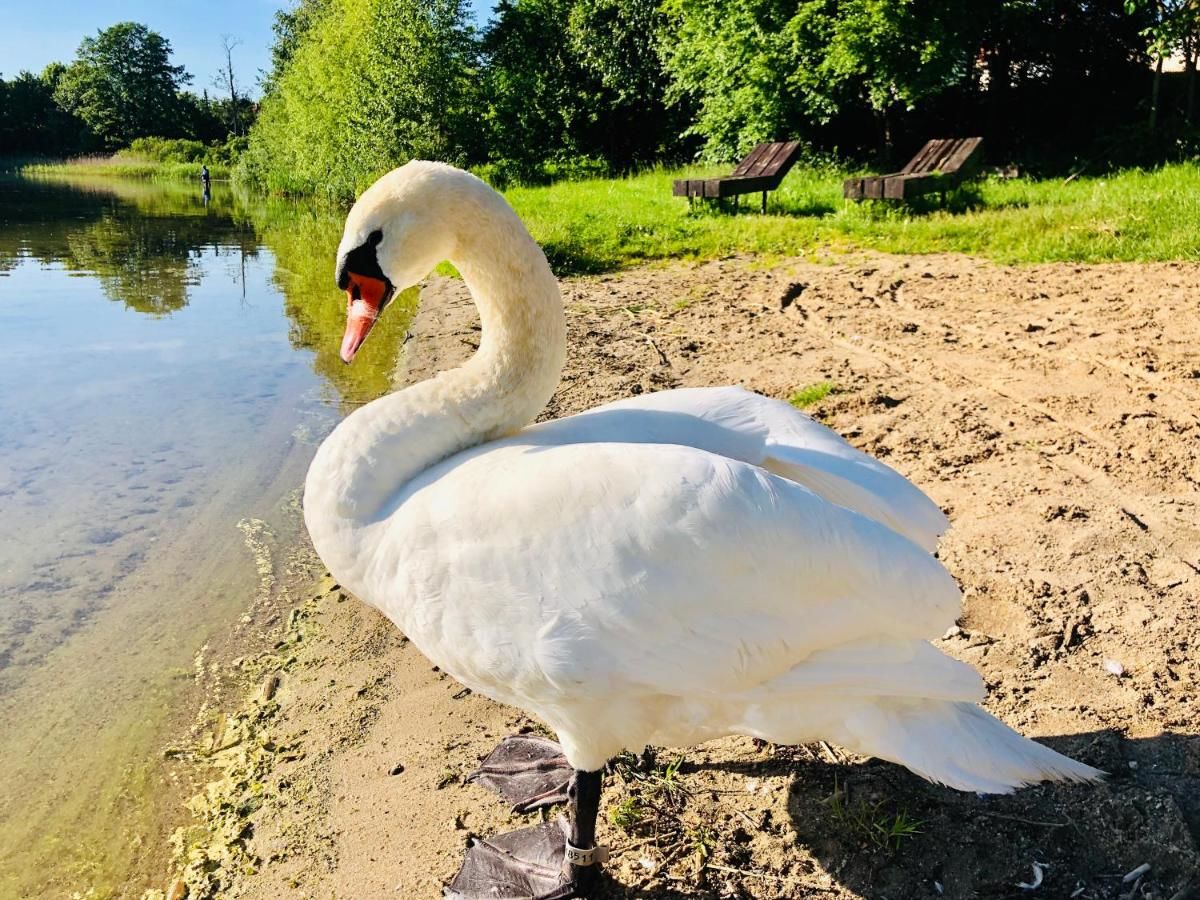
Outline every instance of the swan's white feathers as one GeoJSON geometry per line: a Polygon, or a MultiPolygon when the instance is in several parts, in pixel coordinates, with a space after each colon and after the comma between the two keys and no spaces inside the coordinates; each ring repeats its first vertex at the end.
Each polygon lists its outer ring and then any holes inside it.
{"type": "Polygon", "coordinates": [[[962,790],[989,793],[1011,793],[1015,788],[1047,780],[1070,781],[1092,781],[1102,777],[1102,773],[1025,738],[973,703],[915,699],[881,704],[861,703],[843,711],[845,734],[836,739],[857,751],[900,763],[926,779],[962,790]]]}
{"type": "Polygon", "coordinates": [[[909,481],[889,467],[850,445],[836,433],[788,404],[736,387],[678,389],[648,394],[598,407],[581,415],[540,425],[557,439],[622,440],[683,444],[758,465],[807,487],[829,501],[854,510],[884,524],[931,552],[949,523],[939,508],[909,481]]]}
{"type": "Polygon", "coordinates": [[[937,650],[913,651],[910,643],[938,636],[954,621],[959,609],[958,587],[936,560],[902,536],[848,509],[828,502],[807,489],[749,464],[680,445],[548,442],[536,431],[529,442],[521,435],[459,454],[418,477],[403,491],[388,521],[378,523],[380,543],[363,595],[375,602],[432,658],[470,686],[492,683],[488,691],[562,726],[562,716],[584,718],[592,697],[692,696],[719,700],[736,717],[738,696],[764,692],[810,694],[822,684],[836,692],[835,671],[850,677],[848,694],[865,693],[870,682],[854,642],[901,642],[895,669],[910,669],[908,685],[891,675],[874,679],[875,694],[912,693],[928,665],[930,690],[951,672],[970,684],[952,695],[978,697],[978,676],[963,677],[937,650]],[[829,649],[843,645],[853,648],[841,659],[829,649]],[[576,692],[583,706],[570,709],[576,692]]]}
{"type": "Polygon", "coordinates": [[[929,779],[969,790],[1002,792],[1041,779],[1091,779],[1098,773],[1023,738],[972,704],[984,694],[978,674],[928,644],[957,618],[958,586],[931,553],[947,524],[941,510],[905,479],[789,405],[736,388],[688,389],[639,396],[558,421],[525,428],[548,401],[561,374],[566,335],[561,296],[544,257],[505,201],[480,180],[443,164],[413,162],[389,174],[364,194],[347,220],[343,252],[380,229],[379,264],[398,288],[415,282],[445,253],[457,267],[481,310],[481,346],[469,363],[367,405],[336,428],[316,454],[305,486],[305,520],[317,550],[340,582],[391,617],[431,659],[470,688],[533,713],[557,731],[570,764],[592,772],[623,747],[682,746],[735,732],[787,744],[822,739],[901,763],[929,779]]]}
{"type": "Polygon", "coordinates": [[[852,643],[815,652],[800,665],[765,684],[747,698],[764,700],[770,697],[807,693],[832,693],[845,697],[910,697],[954,701],[978,702],[985,698],[985,689],[981,678],[972,667],[942,653],[925,641],[888,638],[866,638],[852,643]]]}

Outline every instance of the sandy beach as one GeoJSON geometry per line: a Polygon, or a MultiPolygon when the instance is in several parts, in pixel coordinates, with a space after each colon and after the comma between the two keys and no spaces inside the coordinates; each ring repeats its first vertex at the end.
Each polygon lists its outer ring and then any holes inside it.
{"type": "MultiPolygon", "coordinates": [[[[939,646],[980,669],[989,687],[986,708],[1020,731],[1112,774],[1106,785],[1032,787],[1011,797],[975,797],[927,784],[896,765],[851,756],[835,746],[779,747],[734,737],[685,750],[658,748],[617,761],[606,781],[599,838],[613,853],[598,897],[826,898],[1001,897],[1183,899],[1200,893],[1200,726],[1197,720],[1200,564],[1200,266],[1190,264],[1005,267],[959,256],[903,257],[856,254],[818,260],[737,258],[648,268],[563,282],[571,354],[561,387],[544,415],[555,418],[633,394],[686,386],[737,384],[785,400],[806,386],[830,382],[834,389],[809,412],[922,487],[954,523],[939,554],[965,591],[962,617],[939,646]]],[[[208,782],[176,836],[178,880],[165,878],[163,897],[435,898],[458,867],[468,839],[519,825],[500,799],[463,779],[505,734],[539,724],[464,689],[435,668],[394,626],[333,584],[309,549],[250,537],[259,559],[263,586],[228,643],[198,665],[197,678],[210,695],[190,735],[168,748],[182,777],[208,782]]],[[[424,288],[400,383],[416,381],[464,360],[478,344],[478,320],[461,281],[435,278],[424,288]]]]}

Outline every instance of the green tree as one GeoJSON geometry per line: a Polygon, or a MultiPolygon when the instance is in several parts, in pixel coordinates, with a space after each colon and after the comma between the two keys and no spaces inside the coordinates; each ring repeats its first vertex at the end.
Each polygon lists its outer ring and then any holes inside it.
{"type": "Polygon", "coordinates": [[[43,80],[23,70],[11,81],[0,80],[0,153],[41,152],[46,143],[50,112],[55,108],[51,91],[43,80]]]}
{"type": "Polygon", "coordinates": [[[171,65],[170,41],[140,24],[125,21],[100,31],[95,37],[84,38],[77,52],[77,58],[62,74],[55,93],[56,100],[64,109],[78,116],[109,147],[116,148],[144,136],[180,136],[183,119],[179,90],[192,79],[181,66],[171,65]]]}
{"type": "Polygon", "coordinates": [[[570,48],[580,67],[597,85],[585,117],[590,127],[581,137],[589,153],[596,153],[620,168],[676,155],[684,110],[669,110],[664,101],[668,79],[658,51],[666,21],[657,0],[573,0],[569,10],[567,31],[570,48]]]}
{"type": "Polygon", "coordinates": [[[722,162],[738,157],[759,141],[797,134],[806,119],[827,118],[837,110],[837,103],[823,96],[803,98],[794,77],[804,56],[814,54],[817,49],[798,42],[819,34],[821,22],[808,22],[803,29],[791,23],[798,14],[796,4],[778,0],[666,0],[663,6],[671,39],[663,42],[663,61],[670,80],[667,97],[672,104],[691,103],[696,111],[686,134],[702,139],[704,157],[722,162]]]}
{"type": "Polygon", "coordinates": [[[284,51],[281,71],[264,101],[241,170],[250,181],[278,192],[317,193],[340,199],[350,198],[385,171],[414,157],[466,162],[469,146],[479,138],[470,100],[476,68],[474,39],[463,0],[326,0],[297,35],[295,45],[284,51]]]}
{"type": "Polygon", "coordinates": [[[68,67],[60,61],[48,64],[39,77],[42,87],[42,96],[44,100],[40,122],[44,139],[38,146],[37,153],[44,155],[68,155],[92,150],[99,145],[99,139],[79,117],[61,107],[56,99],[57,89],[68,67]]]}
{"type": "MultiPolygon", "coordinates": [[[[932,133],[983,132],[992,151],[1028,153],[1033,146],[1055,146],[1068,158],[1101,135],[1119,132],[1133,108],[1129,92],[1149,76],[1138,17],[1127,15],[1122,0],[666,0],[663,9],[669,20],[662,51],[670,79],[669,99],[696,104],[689,133],[703,139],[705,156],[728,161],[760,141],[787,136],[847,149],[908,147],[932,133]]],[[[1148,0],[1152,2],[1200,2],[1196,0],[1148,0]]]]}
{"type": "Polygon", "coordinates": [[[549,160],[592,156],[620,168],[670,155],[676,150],[679,124],[663,103],[667,79],[658,54],[659,33],[665,21],[655,0],[501,0],[482,45],[486,68],[484,92],[490,160],[509,163],[528,176],[549,160]]]}
{"type": "Polygon", "coordinates": [[[584,153],[572,133],[577,127],[581,107],[587,106],[587,96],[598,88],[586,75],[570,48],[567,33],[568,0],[501,0],[495,10],[493,23],[483,38],[482,51],[486,61],[484,95],[489,158],[512,166],[520,178],[530,177],[550,158],[584,153]]]}
{"type": "Polygon", "coordinates": [[[673,100],[692,98],[699,111],[690,131],[704,138],[707,157],[725,159],[737,157],[762,140],[805,134],[850,109],[866,109],[876,118],[884,148],[892,146],[895,114],[970,80],[974,58],[971,5],[957,0],[809,0],[797,4],[765,0],[669,0],[665,5],[676,39],[664,44],[673,100]]]}
{"type": "Polygon", "coordinates": [[[180,92],[180,117],[185,126],[181,129],[188,137],[209,144],[223,141],[229,134],[228,122],[229,118],[224,101],[211,98],[206,90],[198,96],[190,92],[180,92]]]}
{"type": "Polygon", "coordinates": [[[0,80],[0,154],[23,154],[51,156],[84,151],[95,147],[95,138],[83,122],[60,108],[54,100],[55,90],[65,68],[61,63],[51,63],[38,77],[25,71],[8,81],[0,80]]]}
{"type": "Polygon", "coordinates": [[[1131,15],[1141,12],[1150,18],[1143,30],[1148,52],[1155,62],[1148,127],[1153,131],[1158,123],[1163,65],[1165,60],[1177,54],[1185,60],[1186,84],[1185,119],[1189,126],[1194,119],[1197,54],[1200,49],[1200,0],[1126,0],[1125,7],[1131,15]]]}
{"type": "Polygon", "coordinates": [[[268,95],[274,93],[279,81],[300,45],[301,41],[309,30],[322,16],[330,0],[299,0],[293,8],[275,11],[272,27],[274,38],[271,48],[271,68],[263,79],[264,93],[268,95]]]}
{"type": "Polygon", "coordinates": [[[807,98],[829,97],[839,91],[859,94],[876,118],[885,151],[890,152],[894,142],[894,114],[914,108],[923,101],[970,81],[976,46],[970,24],[971,6],[961,0],[916,3],[912,0],[842,0],[832,15],[830,4],[820,1],[803,5],[790,26],[803,28],[806,13],[810,19],[824,16],[829,27],[817,29],[821,41],[806,44],[820,48],[808,65],[801,65],[793,77],[807,98]]]}
{"type": "Polygon", "coordinates": [[[1139,119],[1153,78],[1143,30],[1150,24],[1145,10],[1127,10],[1122,0],[1003,0],[994,4],[972,4],[971,19],[976,36],[979,79],[958,108],[980,110],[990,158],[1010,157],[1076,168],[1084,158],[1107,163],[1154,162],[1139,119]]]}

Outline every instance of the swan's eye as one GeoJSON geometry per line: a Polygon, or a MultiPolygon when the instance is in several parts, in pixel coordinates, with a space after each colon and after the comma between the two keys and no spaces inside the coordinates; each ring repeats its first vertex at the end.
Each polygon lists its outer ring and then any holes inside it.
{"type": "Polygon", "coordinates": [[[370,245],[374,247],[379,245],[382,240],[383,235],[382,230],[376,229],[368,235],[367,242],[370,245]]]}

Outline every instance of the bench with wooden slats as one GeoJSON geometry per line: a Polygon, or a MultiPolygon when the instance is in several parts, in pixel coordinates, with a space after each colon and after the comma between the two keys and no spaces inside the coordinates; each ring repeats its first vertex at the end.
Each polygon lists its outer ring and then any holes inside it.
{"type": "Polygon", "coordinates": [[[762,212],[766,212],[766,196],[768,191],[777,189],[797,158],[800,148],[800,141],[758,144],[738,165],[730,176],[706,179],[687,179],[675,180],[672,195],[721,201],[723,198],[762,191],[762,212]]]}
{"type": "Polygon", "coordinates": [[[928,141],[900,172],[886,175],[851,178],[844,182],[844,197],[857,201],[867,199],[905,200],[931,192],[945,192],[981,172],[983,159],[981,137],[938,139],[928,141]]]}

